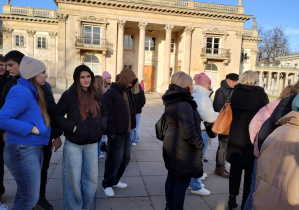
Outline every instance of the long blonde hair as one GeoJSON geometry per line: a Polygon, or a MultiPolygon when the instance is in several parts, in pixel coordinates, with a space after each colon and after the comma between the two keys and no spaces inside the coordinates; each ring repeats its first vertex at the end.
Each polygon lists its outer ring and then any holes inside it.
{"type": "Polygon", "coordinates": [[[47,105],[45,99],[44,94],[42,90],[40,85],[37,83],[36,78],[37,77],[34,77],[27,80],[32,83],[36,90],[38,94],[38,99],[37,101],[42,114],[43,118],[45,121],[47,128],[50,126],[50,118],[47,111],[47,105]]]}
{"type": "Polygon", "coordinates": [[[140,90],[139,87],[139,82],[137,81],[133,87],[132,86],[132,90],[131,88],[133,94],[138,94],[140,90]]]}

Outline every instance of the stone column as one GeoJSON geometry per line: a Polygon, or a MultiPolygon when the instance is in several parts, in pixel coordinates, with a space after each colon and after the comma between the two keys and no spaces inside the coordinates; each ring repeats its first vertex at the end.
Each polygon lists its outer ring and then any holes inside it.
{"type": "Polygon", "coordinates": [[[145,48],[145,31],[147,24],[148,23],[143,22],[139,22],[138,26],[140,30],[139,41],[138,61],[138,80],[141,81],[143,80],[144,70],[144,66],[145,48]]]}
{"type": "Polygon", "coordinates": [[[50,53],[50,65],[48,67],[48,75],[49,79],[48,80],[51,85],[56,85],[56,76],[57,78],[56,71],[56,54],[57,50],[56,41],[57,33],[55,32],[51,32],[49,33],[50,39],[49,45],[50,53]]]}
{"type": "Polygon", "coordinates": [[[119,20],[118,23],[118,36],[117,53],[117,74],[119,74],[123,68],[124,64],[123,63],[124,40],[124,32],[125,22],[127,22],[123,20],[119,20]]]}
{"type": "Polygon", "coordinates": [[[185,30],[186,36],[185,52],[184,61],[184,72],[188,74],[190,74],[190,70],[191,54],[191,36],[194,29],[193,27],[185,27],[184,32],[185,30]]]}
{"type": "Polygon", "coordinates": [[[273,78],[271,78],[271,91],[275,90],[274,89],[274,73],[276,72],[273,72],[273,78]]]}
{"type": "Polygon", "coordinates": [[[259,86],[263,87],[263,80],[262,82],[263,78],[263,71],[261,71],[259,75],[259,86]]]}
{"type": "Polygon", "coordinates": [[[57,14],[58,26],[58,32],[59,30],[58,39],[58,60],[57,71],[56,88],[61,89],[65,89],[67,88],[66,73],[66,20],[68,19],[68,15],[66,14],[57,14]]]}
{"type": "Polygon", "coordinates": [[[276,90],[279,90],[280,88],[280,72],[277,72],[277,85],[276,90]]]}
{"type": "Polygon", "coordinates": [[[288,78],[289,74],[287,73],[285,73],[285,83],[284,87],[286,87],[288,84],[288,78]]]}
{"type": "Polygon", "coordinates": [[[267,84],[268,82],[267,87],[267,89],[270,90],[271,86],[272,75],[271,72],[268,72],[268,79],[267,84]]]}
{"type": "Polygon", "coordinates": [[[0,29],[2,30],[3,42],[3,55],[4,55],[10,51],[12,50],[12,34],[14,30],[13,29],[5,28],[0,29]]]}
{"type": "Polygon", "coordinates": [[[28,40],[28,46],[27,44],[28,48],[28,56],[30,57],[34,57],[34,47],[35,45],[34,40],[34,36],[36,32],[33,30],[27,30],[28,40]]]}
{"type": "Polygon", "coordinates": [[[172,25],[166,25],[164,28],[166,32],[165,43],[164,61],[163,79],[163,83],[161,89],[161,93],[163,93],[167,90],[169,83],[169,73],[170,67],[171,43],[171,33],[174,26],[172,25]]]}

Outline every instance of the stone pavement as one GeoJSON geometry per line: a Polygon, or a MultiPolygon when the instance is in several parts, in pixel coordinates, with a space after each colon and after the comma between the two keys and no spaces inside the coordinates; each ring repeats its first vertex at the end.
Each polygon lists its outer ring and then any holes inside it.
{"type": "MultiPolygon", "coordinates": [[[[165,210],[165,205],[164,186],[167,174],[162,157],[162,146],[163,142],[156,140],[155,135],[154,125],[161,115],[164,110],[161,99],[156,99],[151,95],[147,93],[147,102],[144,108],[141,116],[140,137],[140,143],[136,146],[132,147],[131,154],[131,160],[121,180],[129,185],[124,189],[115,189],[115,197],[111,198],[106,197],[102,189],[101,184],[104,172],[104,159],[99,159],[99,170],[98,189],[95,198],[94,209],[105,210],[165,210]]],[[[207,189],[211,191],[211,196],[200,196],[191,194],[190,190],[187,190],[184,206],[185,210],[207,210],[211,209],[216,210],[221,210],[228,209],[227,205],[228,195],[228,179],[217,176],[213,174],[215,167],[215,156],[218,144],[218,139],[213,139],[211,144],[208,148],[206,156],[209,161],[204,164],[204,171],[209,175],[204,182],[207,189]]],[[[60,148],[57,152],[53,153],[49,170],[48,171],[47,198],[54,206],[56,210],[63,210],[62,171],[62,154],[63,148],[60,148]]],[[[2,202],[8,205],[11,210],[16,192],[16,183],[6,167],[4,182],[6,189],[2,202]]],[[[241,204],[242,190],[237,199],[237,204],[241,204]]],[[[60,94],[56,93],[54,98],[59,99],[60,94]]]]}

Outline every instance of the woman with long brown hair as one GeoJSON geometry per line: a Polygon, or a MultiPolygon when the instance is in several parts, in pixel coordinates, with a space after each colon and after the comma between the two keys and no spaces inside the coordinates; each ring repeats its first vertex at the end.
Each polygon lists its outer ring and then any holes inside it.
{"type": "Polygon", "coordinates": [[[70,88],[63,93],[55,109],[55,118],[58,125],[64,132],[66,138],[63,153],[63,189],[64,209],[88,209],[91,207],[97,187],[98,175],[98,165],[97,156],[98,150],[97,143],[101,140],[103,131],[106,129],[107,117],[105,102],[103,96],[99,93],[94,84],[95,79],[93,73],[87,65],[80,65],[75,70],[73,76],[74,82],[70,88]]]}
{"type": "Polygon", "coordinates": [[[17,183],[17,190],[13,210],[19,209],[30,210],[37,204],[39,198],[41,175],[43,145],[47,145],[49,141],[51,129],[50,128],[50,121],[43,92],[41,86],[45,84],[47,76],[46,71],[46,66],[40,61],[30,57],[24,56],[20,64],[19,70],[22,77],[18,81],[18,82],[9,92],[6,98],[6,101],[0,112],[0,129],[6,130],[6,144],[4,150],[4,161],[17,183]]]}

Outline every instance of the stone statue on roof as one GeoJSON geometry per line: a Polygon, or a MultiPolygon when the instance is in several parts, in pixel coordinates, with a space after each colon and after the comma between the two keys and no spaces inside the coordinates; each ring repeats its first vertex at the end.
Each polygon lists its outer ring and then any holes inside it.
{"type": "Polygon", "coordinates": [[[257,24],[256,19],[254,16],[253,21],[253,29],[256,29],[257,24]]]}
{"type": "Polygon", "coordinates": [[[7,0],[8,4],[10,4],[10,0],[7,0]]]}
{"type": "Polygon", "coordinates": [[[242,6],[242,0],[238,0],[238,6],[242,6]]]}

